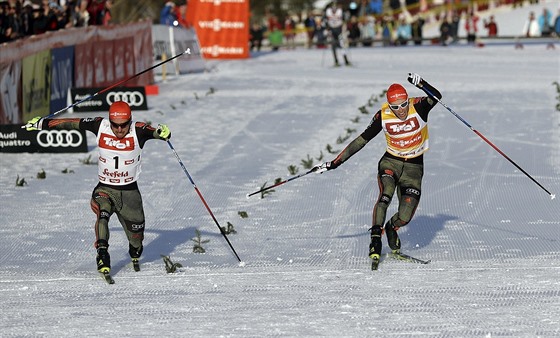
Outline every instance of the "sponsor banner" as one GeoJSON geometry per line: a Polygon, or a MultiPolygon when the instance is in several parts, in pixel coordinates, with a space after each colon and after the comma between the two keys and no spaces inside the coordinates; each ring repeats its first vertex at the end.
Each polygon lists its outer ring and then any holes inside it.
{"type": "MultiPolygon", "coordinates": [[[[134,58],[133,59],[134,49],[134,43],[132,39],[126,38],[115,40],[114,39],[113,44],[114,69],[115,81],[129,78],[135,75],[134,58]]],[[[134,82],[131,80],[128,84],[133,85],[134,82]]],[[[147,85],[148,83],[142,84],[147,85]]]]}
{"type": "Polygon", "coordinates": [[[36,152],[43,153],[64,153],[87,152],[87,141],[86,132],[82,130],[53,130],[27,131],[19,125],[0,125],[0,152],[11,153],[18,153],[27,152],[32,153],[36,152]]]}
{"type": "MultiPolygon", "coordinates": [[[[148,110],[146,93],[144,87],[116,87],[108,91],[101,93],[86,101],[73,107],[73,112],[92,112],[99,111],[108,112],[110,105],[116,101],[124,101],[128,103],[133,111],[138,110],[148,110]]],[[[71,100],[68,104],[71,105],[92,95],[102,90],[104,88],[72,88],[70,91],[70,96],[71,100]]]]}
{"type": "Polygon", "coordinates": [[[94,79],[93,86],[98,87],[104,87],[112,83],[108,82],[108,78],[114,79],[114,72],[112,59],[109,63],[105,56],[105,51],[112,53],[113,49],[113,41],[100,41],[95,43],[95,47],[93,49],[93,64],[95,65],[94,70],[94,79]]]}
{"type": "MultiPolygon", "coordinates": [[[[151,67],[152,59],[144,56],[145,52],[140,49],[147,48],[152,50],[151,39],[129,37],[120,39],[107,41],[86,42],[75,46],[75,61],[74,65],[75,73],[75,87],[80,88],[106,87],[115,83],[129,78],[151,67]],[[146,45],[146,41],[150,42],[146,45]]],[[[127,84],[134,86],[146,85],[152,83],[153,76],[151,71],[127,81],[127,84]]]]}
{"type": "Polygon", "coordinates": [[[36,116],[44,116],[49,114],[50,102],[50,95],[51,55],[50,50],[45,50],[24,58],[22,62],[22,120],[27,121],[36,116]]]}
{"type": "MultiPolygon", "coordinates": [[[[134,62],[134,72],[130,76],[141,72],[151,67],[153,62],[151,30],[151,26],[147,26],[137,32],[131,37],[134,48],[131,58],[134,62]]],[[[153,69],[143,74],[128,82],[127,85],[132,86],[142,86],[147,84],[151,84],[154,82],[153,69]]]]}
{"type": "Polygon", "coordinates": [[[56,48],[51,50],[52,63],[51,78],[51,88],[50,107],[50,111],[53,112],[60,110],[66,107],[68,90],[73,87],[74,73],[74,49],[71,45],[70,47],[56,48]]]}
{"type": "Polygon", "coordinates": [[[22,123],[21,104],[22,106],[21,97],[21,68],[22,64],[20,60],[6,63],[0,63],[0,125],[5,124],[13,124],[22,123]]]}
{"type": "MultiPolygon", "coordinates": [[[[153,63],[151,28],[151,20],[123,25],[93,26],[48,32],[30,39],[20,39],[1,46],[0,71],[0,124],[22,123],[31,117],[48,115],[52,111],[57,111],[63,108],[59,105],[65,101],[64,96],[70,87],[84,88],[103,87],[128,79],[150,67],[153,63]],[[67,74],[61,71],[70,56],[67,51],[61,52],[63,56],[57,66],[60,54],[56,54],[56,49],[75,46],[72,66],[73,76],[72,84],[64,90],[67,74]],[[51,103],[50,96],[55,97],[51,103]],[[49,55],[51,48],[53,55],[49,55]]],[[[154,84],[153,71],[149,71],[128,81],[125,85],[136,86],[143,86],[154,84]]]]}
{"type": "Polygon", "coordinates": [[[196,34],[194,30],[180,27],[174,27],[162,25],[152,25],[152,35],[154,58],[156,64],[162,61],[164,57],[169,58],[189,49],[191,54],[186,54],[178,58],[173,60],[173,66],[163,65],[154,69],[155,74],[173,73],[177,75],[198,72],[203,72],[205,69],[205,62],[202,56],[196,34]]]}
{"type": "Polygon", "coordinates": [[[80,88],[93,87],[94,79],[93,73],[94,69],[93,58],[93,43],[84,43],[76,45],[74,49],[75,53],[74,60],[74,83],[76,87],[80,88]]]}
{"type": "Polygon", "coordinates": [[[187,15],[187,20],[195,28],[201,47],[204,58],[209,59],[230,59],[249,58],[249,52],[248,42],[249,38],[249,0],[189,0],[187,15]]]}

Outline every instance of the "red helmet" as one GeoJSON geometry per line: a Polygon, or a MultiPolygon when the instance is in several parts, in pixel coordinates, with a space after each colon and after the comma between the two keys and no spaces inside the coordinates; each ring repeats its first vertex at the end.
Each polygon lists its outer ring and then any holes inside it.
{"type": "Polygon", "coordinates": [[[408,96],[407,92],[403,86],[399,84],[392,84],[388,89],[386,94],[388,103],[391,104],[397,101],[404,100],[402,99],[407,100],[408,96]]]}
{"type": "Polygon", "coordinates": [[[125,102],[123,101],[117,101],[113,103],[112,103],[109,109],[109,118],[110,120],[121,119],[130,120],[131,118],[131,109],[129,105],[125,102]]]}

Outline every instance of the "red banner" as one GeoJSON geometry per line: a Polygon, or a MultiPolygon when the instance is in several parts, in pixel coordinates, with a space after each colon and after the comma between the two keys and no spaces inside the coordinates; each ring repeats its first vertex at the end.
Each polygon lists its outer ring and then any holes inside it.
{"type": "Polygon", "coordinates": [[[249,52],[248,44],[249,34],[249,0],[191,0],[188,2],[187,17],[187,21],[195,28],[199,41],[204,59],[232,59],[249,58],[249,52]]]}

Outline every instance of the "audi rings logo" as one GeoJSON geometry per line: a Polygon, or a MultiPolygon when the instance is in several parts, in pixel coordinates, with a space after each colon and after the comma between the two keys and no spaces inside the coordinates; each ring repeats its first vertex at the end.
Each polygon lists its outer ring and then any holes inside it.
{"type": "Polygon", "coordinates": [[[123,101],[127,102],[130,106],[134,106],[139,107],[144,103],[144,97],[141,92],[137,91],[128,91],[126,92],[121,91],[117,92],[109,92],[106,97],[106,102],[110,105],[114,102],[119,101],[123,101]]]}
{"type": "Polygon", "coordinates": [[[45,147],[78,147],[82,144],[83,136],[76,130],[43,130],[38,133],[37,137],[37,141],[40,146],[45,147]]]}

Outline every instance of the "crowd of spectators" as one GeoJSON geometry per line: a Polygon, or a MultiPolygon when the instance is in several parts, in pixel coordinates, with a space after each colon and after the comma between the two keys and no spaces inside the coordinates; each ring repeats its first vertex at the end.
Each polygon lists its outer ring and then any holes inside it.
{"type": "MultiPolygon", "coordinates": [[[[380,45],[385,46],[436,44],[447,45],[456,44],[463,39],[470,44],[477,44],[480,38],[500,38],[498,28],[499,24],[493,15],[483,19],[479,17],[476,5],[469,5],[453,7],[443,12],[419,12],[412,14],[406,10],[402,10],[402,2],[396,1],[401,11],[395,13],[383,12],[383,1],[371,0],[353,1],[354,7],[345,8],[344,15],[344,27],[343,34],[348,47],[380,45]],[[436,38],[425,39],[423,31],[427,23],[439,25],[440,36],[436,38]]],[[[250,31],[250,42],[251,50],[260,50],[264,40],[268,40],[269,45],[275,50],[282,46],[288,48],[288,45],[293,45],[293,31],[306,37],[306,47],[326,48],[330,43],[331,35],[326,23],[325,14],[320,12],[313,11],[308,13],[292,14],[285,18],[278,18],[270,14],[262,21],[252,21],[250,31]]],[[[534,29],[527,33],[527,28],[522,28],[524,22],[520,22],[519,31],[523,36],[533,37],[560,36],[560,9],[555,19],[549,9],[544,9],[540,16],[534,14],[532,18],[534,29]]],[[[517,0],[495,0],[494,7],[503,4],[507,5],[524,6],[517,0]]],[[[301,43],[302,39],[297,40],[301,43]]]]}
{"type": "Polygon", "coordinates": [[[91,25],[108,25],[111,21],[111,12],[112,0],[42,0],[33,2],[29,0],[10,0],[6,1],[0,1],[0,43],[8,42],[28,36],[41,34],[50,31],[54,31],[71,27],[85,27],[91,25]]]}

